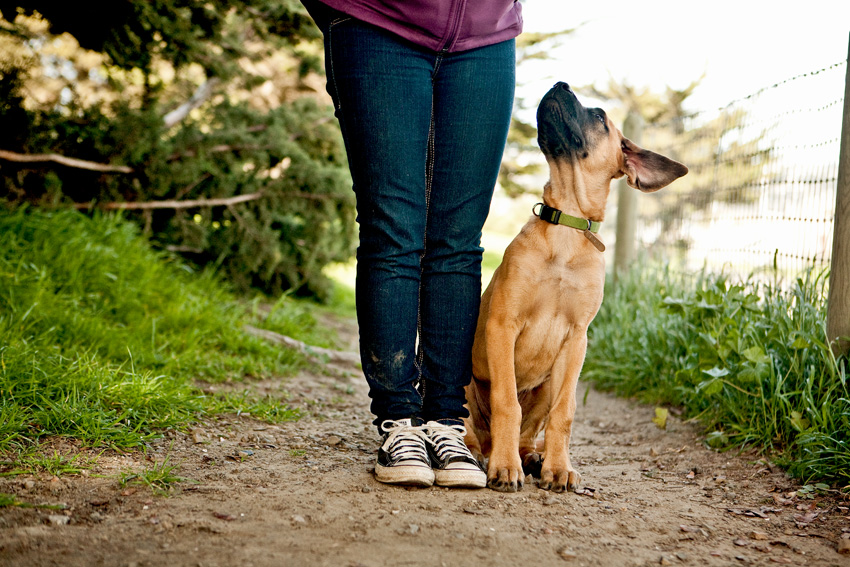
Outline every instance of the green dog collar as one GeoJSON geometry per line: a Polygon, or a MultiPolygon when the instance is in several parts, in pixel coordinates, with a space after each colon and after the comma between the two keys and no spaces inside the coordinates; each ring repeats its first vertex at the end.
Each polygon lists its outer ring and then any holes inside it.
{"type": "Polygon", "coordinates": [[[559,210],[548,206],[543,203],[537,203],[532,209],[534,214],[543,220],[553,224],[558,224],[584,231],[589,231],[593,233],[597,233],[602,223],[577,217],[566,214],[559,210]],[[538,213],[537,209],[538,205],[540,209],[538,213]]]}

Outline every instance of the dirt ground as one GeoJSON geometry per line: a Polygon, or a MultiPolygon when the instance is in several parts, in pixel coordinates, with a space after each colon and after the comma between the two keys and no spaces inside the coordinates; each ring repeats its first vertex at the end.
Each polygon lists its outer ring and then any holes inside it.
{"type": "MultiPolygon", "coordinates": [[[[512,565],[638,566],[649,565],[850,565],[850,556],[837,552],[846,531],[850,535],[848,504],[827,493],[808,498],[776,467],[752,455],[719,454],[704,447],[694,426],[670,417],[664,431],[651,422],[655,409],[592,390],[579,405],[572,446],[573,462],[584,477],[580,493],[554,494],[537,488],[528,478],[522,491],[511,494],[482,490],[404,488],[379,484],[371,477],[378,440],[371,423],[364,379],[355,372],[305,373],[291,379],[252,384],[255,389],[289,393],[291,403],[305,410],[299,422],[270,425],[237,415],[213,419],[186,433],[173,433],[153,443],[147,454],[102,453],[91,470],[76,476],[17,476],[0,479],[0,490],[30,504],[64,504],[65,509],[0,507],[0,566],[253,566],[322,565],[350,567],[512,565]],[[120,471],[145,469],[168,458],[184,479],[165,497],[145,487],[119,485],[120,471]]],[[[351,321],[336,322],[351,337],[351,321]]],[[[71,452],[74,447],[57,443],[56,449],[71,452]]]]}

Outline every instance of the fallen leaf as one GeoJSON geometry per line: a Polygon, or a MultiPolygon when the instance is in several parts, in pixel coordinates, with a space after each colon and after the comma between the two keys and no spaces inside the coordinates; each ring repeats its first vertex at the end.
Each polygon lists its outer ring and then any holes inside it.
{"type": "Polygon", "coordinates": [[[655,410],[655,417],[651,419],[653,423],[655,423],[658,428],[662,429],[666,429],[667,420],[668,416],[668,411],[666,408],[656,407],[655,410]]]}
{"type": "Polygon", "coordinates": [[[741,547],[744,547],[749,545],[748,541],[741,538],[738,538],[733,541],[734,545],[741,547]]]}
{"type": "Polygon", "coordinates": [[[238,518],[237,517],[230,514],[214,512],[213,516],[219,519],[227,521],[234,521],[238,518]]]}
{"type": "Polygon", "coordinates": [[[686,476],[687,479],[692,480],[695,478],[695,472],[692,470],[688,472],[686,476]]]}
{"type": "Polygon", "coordinates": [[[699,533],[701,530],[701,528],[694,526],[684,525],[680,525],[679,527],[681,532],[690,533],[699,533]]]}
{"type": "Polygon", "coordinates": [[[575,494],[583,495],[591,497],[595,497],[596,488],[588,487],[580,487],[575,489],[575,494]]]}
{"type": "Polygon", "coordinates": [[[795,514],[794,517],[795,522],[799,524],[808,524],[815,520],[819,516],[821,512],[817,511],[811,511],[804,514],[795,514]]]}
{"type": "Polygon", "coordinates": [[[755,531],[751,531],[748,535],[751,539],[756,540],[760,540],[765,541],[769,539],[769,537],[767,533],[755,531]]]}
{"type": "Polygon", "coordinates": [[[771,495],[775,503],[779,505],[790,505],[795,502],[791,499],[785,498],[781,495],[775,493],[771,495]]]}
{"type": "Polygon", "coordinates": [[[840,554],[850,554],[850,540],[846,539],[842,539],[838,541],[837,552],[840,554]]]}

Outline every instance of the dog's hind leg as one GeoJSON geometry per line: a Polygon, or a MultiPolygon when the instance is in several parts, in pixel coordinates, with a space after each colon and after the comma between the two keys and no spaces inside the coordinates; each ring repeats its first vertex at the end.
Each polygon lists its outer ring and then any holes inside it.
{"type": "Polygon", "coordinates": [[[580,475],[571,465],[569,449],[569,442],[576,409],[576,388],[579,375],[585,356],[587,343],[586,330],[566,341],[552,369],[551,387],[552,403],[547,424],[545,429],[544,456],[539,487],[559,492],[577,488],[580,482],[580,475]]]}
{"type": "Polygon", "coordinates": [[[463,420],[466,433],[464,440],[471,453],[480,463],[484,464],[484,457],[488,455],[490,450],[489,409],[489,383],[485,381],[479,381],[474,378],[465,388],[467,402],[466,406],[470,415],[463,420]]]}
{"type": "Polygon", "coordinates": [[[520,435],[519,450],[524,474],[539,478],[543,459],[536,440],[538,435],[549,412],[550,402],[550,382],[547,380],[535,389],[519,394],[519,400],[522,408],[523,418],[520,435]]]}

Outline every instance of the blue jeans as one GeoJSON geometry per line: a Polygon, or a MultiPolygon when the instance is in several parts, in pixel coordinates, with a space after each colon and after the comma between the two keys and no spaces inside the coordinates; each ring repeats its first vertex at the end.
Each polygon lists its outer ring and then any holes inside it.
{"type": "Polygon", "coordinates": [[[369,385],[376,425],[387,419],[417,417],[426,420],[454,421],[466,416],[464,388],[471,380],[471,354],[481,295],[481,229],[486,219],[506,142],[516,83],[514,40],[459,53],[433,53],[381,29],[307,1],[306,5],[324,33],[327,84],[343,134],[356,200],[360,239],[357,255],[356,297],[362,366],[369,385]]]}

